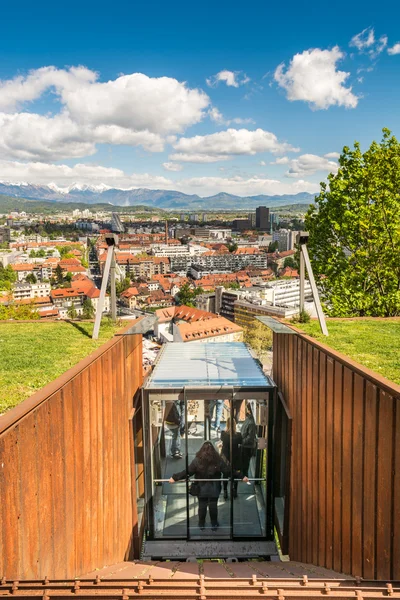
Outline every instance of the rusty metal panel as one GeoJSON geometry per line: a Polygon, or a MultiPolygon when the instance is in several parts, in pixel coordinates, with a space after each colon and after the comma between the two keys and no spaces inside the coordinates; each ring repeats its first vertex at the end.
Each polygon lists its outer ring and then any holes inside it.
{"type": "Polygon", "coordinates": [[[379,392],[378,405],[377,468],[377,479],[376,483],[377,487],[376,508],[377,513],[376,530],[376,570],[380,578],[391,579],[391,544],[393,527],[392,520],[393,508],[392,504],[393,498],[393,486],[394,482],[393,473],[393,437],[394,407],[393,398],[382,390],[379,392]]]}
{"type": "Polygon", "coordinates": [[[320,353],[317,348],[313,348],[312,379],[312,397],[311,408],[312,412],[311,416],[312,434],[311,453],[312,501],[312,511],[313,517],[312,521],[313,525],[312,530],[312,564],[318,564],[318,550],[320,533],[319,528],[320,523],[319,508],[320,483],[318,479],[318,460],[320,444],[319,441],[319,380],[320,376],[319,367],[319,357],[320,353]]]}
{"type": "Polygon", "coordinates": [[[325,524],[326,538],[326,556],[325,567],[329,568],[333,568],[333,435],[334,425],[333,405],[334,383],[334,360],[328,356],[327,361],[326,390],[326,520],[325,524]]]}
{"type": "Polygon", "coordinates": [[[312,490],[313,486],[312,475],[312,401],[313,363],[313,348],[310,344],[306,346],[307,360],[306,409],[306,445],[305,449],[306,455],[305,479],[306,489],[306,514],[307,518],[305,539],[306,543],[305,561],[312,564],[313,539],[312,535],[313,529],[313,520],[314,516],[312,510],[312,490]]]}
{"type": "Polygon", "coordinates": [[[391,577],[398,579],[400,579],[400,403],[399,399],[394,398],[395,408],[395,414],[393,422],[394,431],[393,450],[393,534],[392,557],[392,568],[391,577]]]}
{"type": "Polygon", "coordinates": [[[20,521],[21,535],[20,537],[22,572],[25,578],[38,578],[38,570],[37,559],[39,551],[38,536],[37,538],[38,522],[37,471],[37,464],[36,460],[37,454],[36,420],[33,412],[29,418],[25,419],[20,425],[18,429],[19,439],[18,438],[19,455],[20,477],[19,483],[20,489],[20,521]]]}
{"type": "MultiPolygon", "coordinates": [[[[52,458],[51,422],[53,417],[52,405],[52,401],[56,394],[50,398],[50,401],[40,406],[37,412],[37,430],[38,442],[40,439],[40,448],[38,444],[38,488],[37,490],[39,502],[39,534],[40,538],[39,557],[39,569],[42,575],[46,575],[50,577],[55,577],[54,564],[54,547],[53,543],[54,531],[53,522],[54,524],[53,512],[55,508],[53,499],[52,476],[53,463],[52,458]]],[[[17,573],[20,573],[21,566],[19,563],[17,573]]]]}
{"type": "Polygon", "coordinates": [[[75,429],[74,408],[75,398],[73,385],[69,385],[64,387],[62,391],[63,395],[63,413],[62,418],[64,430],[64,439],[65,457],[64,466],[65,488],[65,512],[64,516],[65,520],[66,536],[64,541],[66,556],[66,561],[64,570],[65,576],[67,576],[77,572],[76,563],[76,538],[78,533],[76,526],[75,477],[75,461],[70,458],[75,456],[75,429]]]}
{"type": "Polygon", "coordinates": [[[342,539],[342,562],[341,570],[346,573],[351,573],[351,510],[352,488],[351,484],[352,480],[352,434],[353,428],[352,415],[353,393],[353,372],[348,368],[344,366],[343,373],[343,392],[342,415],[342,487],[341,491],[342,499],[342,519],[341,523],[342,539]]]}
{"type": "Polygon", "coordinates": [[[352,491],[351,496],[352,500],[351,507],[351,572],[356,576],[361,576],[363,569],[362,559],[363,551],[362,539],[363,493],[363,458],[364,436],[364,392],[365,380],[358,374],[354,373],[353,398],[353,419],[352,442],[352,491]]]}
{"type": "Polygon", "coordinates": [[[333,416],[333,569],[341,571],[342,547],[342,523],[341,519],[342,511],[342,499],[341,495],[342,483],[342,418],[343,392],[343,366],[337,361],[335,361],[334,372],[333,416]]]}
{"type": "Polygon", "coordinates": [[[318,447],[318,460],[317,477],[319,494],[318,503],[319,534],[318,545],[318,559],[317,564],[321,565],[325,565],[326,559],[326,355],[320,351],[319,378],[319,403],[319,424],[318,447]]]}
{"type": "Polygon", "coordinates": [[[65,566],[67,561],[65,543],[66,536],[65,517],[65,491],[64,466],[65,454],[64,439],[63,416],[63,402],[61,390],[52,398],[52,419],[50,423],[52,447],[52,475],[51,479],[52,483],[53,511],[53,531],[54,573],[60,573],[65,572],[65,566]]]}
{"type": "Polygon", "coordinates": [[[365,578],[375,578],[376,563],[375,549],[376,535],[376,447],[377,425],[377,388],[371,382],[366,382],[365,411],[364,420],[365,424],[364,455],[364,488],[363,517],[362,521],[363,529],[363,571],[362,576],[365,578]]]}

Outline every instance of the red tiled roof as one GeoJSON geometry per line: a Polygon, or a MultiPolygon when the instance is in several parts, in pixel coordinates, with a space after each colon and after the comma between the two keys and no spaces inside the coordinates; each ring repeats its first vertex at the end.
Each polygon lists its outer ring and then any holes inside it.
{"type": "Polygon", "coordinates": [[[173,319],[183,320],[188,322],[192,322],[214,318],[216,314],[183,305],[181,306],[175,306],[168,309],[161,309],[155,312],[157,318],[159,323],[162,323],[170,321],[173,319]]]}
{"type": "Polygon", "coordinates": [[[183,341],[186,342],[195,340],[241,332],[243,329],[238,325],[223,317],[214,316],[216,317],[203,321],[198,321],[194,322],[177,324],[179,330],[183,341]]]}
{"type": "Polygon", "coordinates": [[[16,264],[11,264],[11,267],[14,271],[19,272],[29,271],[33,271],[34,267],[35,266],[31,263],[14,263],[16,264]]]}

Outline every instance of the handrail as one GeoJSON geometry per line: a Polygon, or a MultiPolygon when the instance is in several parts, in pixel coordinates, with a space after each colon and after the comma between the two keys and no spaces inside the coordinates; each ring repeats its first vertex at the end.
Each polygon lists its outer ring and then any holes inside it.
{"type": "MultiPolygon", "coordinates": [[[[196,479],[190,480],[191,482],[195,481],[196,482],[221,482],[228,481],[228,483],[231,479],[230,478],[210,479],[200,479],[194,478],[196,479]]],[[[155,483],[168,483],[170,479],[153,479],[154,484],[155,483]]],[[[266,481],[266,479],[264,478],[248,478],[248,482],[255,481],[266,481]]],[[[174,482],[176,483],[186,483],[187,479],[182,479],[184,480],[178,480],[174,482]]],[[[235,481],[239,482],[244,481],[243,478],[234,478],[233,481],[235,481]]]]}

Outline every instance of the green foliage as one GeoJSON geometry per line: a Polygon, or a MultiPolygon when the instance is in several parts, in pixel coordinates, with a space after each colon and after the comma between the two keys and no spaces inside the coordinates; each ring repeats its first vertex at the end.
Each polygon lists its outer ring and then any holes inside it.
{"type": "Polygon", "coordinates": [[[226,289],[232,289],[236,290],[240,289],[240,284],[237,282],[228,282],[230,283],[226,283],[222,286],[226,289]]]}
{"type": "Polygon", "coordinates": [[[33,284],[37,283],[37,279],[34,273],[29,273],[26,277],[26,281],[29,283],[33,284]]]}
{"type": "Polygon", "coordinates": [[[126,277],[120,281],[116,281],[116,292],[117,296],[119,296],[126,290],[130,287],[131,283],[130,277],[126,277]]]}
{"type": "Polygon", "coordinates": [[[95,314],[95,312],[94,307],[90,298],[86,298],[83,303],[83,310],[82,317],[85,319],[93,319],[95,314]]]}
{"type": "Polygon", "coordinates": [[[228,244],[228,248],[230,253],[231,253],[235,252],[238,248],[238,244],[235,242],[231,242],[233,243],[228,244]]]}
{"type": "Polygon", "coordinates": [[[261,361],[265,358],[266,354],[272,347],[272,331],[258,320],[254,318],[248,326],[244,327],[244,342],[248,344],[253,350],[261,361]]]}
{"type": "Polygon", "coordinates": [[[278,245],[279,247],[278,241],[274,241],[276,242],[270,242],[268,248],[268,253],[272,253],[278,250],[278,245]]]}
{"type": "Polygon", "coordinates": [[[300,323],[304,324],[305,323],[309,323],[311,318],[309,313],[305,310],[303,308],[303,310],[298,313],[300,314],[294,315],[291,319],[292,324],[300,323]]]}
{"type": "Polygon", "coordinates": [[[299,267],[294,257],[290,257],[289,255],[284,261],[284,268],[287,267],[293,268],[294,269],[298,269],[299,267]]]}
{"type": "Polygon", "coordinates": [[[68,318],[72,320],[77,319],[78,315],[77,311],[74,305],[73,304],[68,308],[67,312],[68,318]]]}
{"type": "Polygon", "coordinates": [[[61,259],[68,258],[72,258],[75,256],[72,254],[70,254],[73,248],[71,248],[73,247],[68,245],[66,246],[56,246],[56,248],[58,251],[60,255],[61,259]]]}
{"type": "Polygon", "coordinates": [[[55,270],[55,277],[56,281],[58,284],[62,284],[64,281],[64,273],[62,267],[58,264],[55,270]]]}
{"type": "Polygon", "coordinates": [[[0,321],[9,320],[34,320],[39,319],[39,315],[37,311],[34,307],[33,301],[31,304],[25,305],[21,305],[11,304],[7,306],[0,305],[0,321]]]}
{"type": "Polygon", "coordinates": [[[318,339],[326,344],[396,383],[400,385],[400,319],[380,319],[366,318],[364,319],[336,319],[328,321],[329,337],[324,336],[321,332],[318,320],[313,320],[309,323],[301,326],[302,330],[307,334],[318,339]]]}
{"type": "Polygon", "coordinates": [[[37,251],[33,250],[32,249],[29,255],[29,257],[34,258],[44,258],[46,255],[46,251],[42,248],[37,251]]]}
{"type": "Polygon", "coordinates": [[[112,337],[119,328],[102,319],[99,340],[92,340],[93,323],[80,323],[78,328],[66,322],[4,323],[0,324],[1,351],[0,356],[0,414],[24,400],[32,394],[73,366],[112,337]]]}
{"type": "Polygon", "coordinates": [[[194,301],[197,296],[204,293],[204,291],[201,287],[191,290],[189,284],[185,283],[180,289],[176,297],[179,304],[192,307],[196,307],[194,301]]]}
{"type": "Polygon", "coordinates": [[[17,279],[17,275],[12,269],[10,265],[4,267],[0,263],[0,291],[7,291],[12,289],[13,285],[17,279]]]}
{"type": "Polygon", "coordinates": [[[361,152],[359,143],[354,143],[354,150],[345,147],[339,161],[340,168],[337,175],[328,175],[329,185],[321,182],[321,192],[316,198],[316,206],[311,206],[306,216],[306,228],[310,233],[309,250],[314,272],[320,284],[328,313],[335,316],[389,316],[400,315],[400,144],[388,129],[384,129],[382,143],[373,142],[365,153],[361,152]]]}

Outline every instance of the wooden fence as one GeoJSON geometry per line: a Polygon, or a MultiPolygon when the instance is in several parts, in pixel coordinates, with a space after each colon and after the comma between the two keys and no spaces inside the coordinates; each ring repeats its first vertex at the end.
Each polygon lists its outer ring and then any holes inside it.
{"type": "Polygon", "coordinates": [[[305,335],[274,333],[273,346],[274,355],[273,376],[292,414],[292,450],[290,484],[289,549],[290,558],[369,579],[400,579],[400,387],[305,335]]]}
{"type": "Polygon", "coordinates": [[[138,541],[133,538],[137,532],[136,487],[131,481],[133,456],[130,421],[134,397],[142,382],[142,350],[141,335],[116,336],[84,360],[0,419],[0,575],[10,579],[29,578],[73,578],[107,564],[111,564],[130,556],[138,541]]]}

